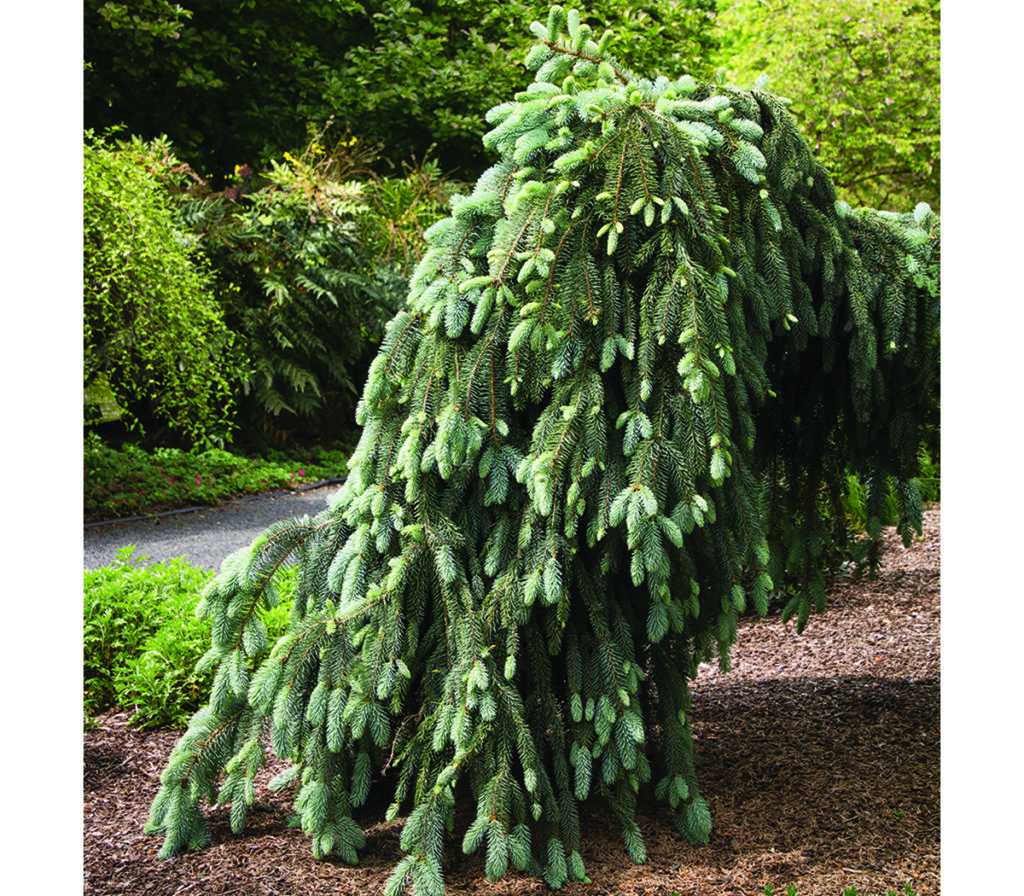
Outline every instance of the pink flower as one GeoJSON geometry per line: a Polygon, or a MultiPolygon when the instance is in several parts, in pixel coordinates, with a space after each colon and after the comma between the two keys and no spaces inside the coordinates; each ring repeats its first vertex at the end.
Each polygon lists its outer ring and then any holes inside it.
{"type": "Polygon", "coordinates": [[[201,477],[197,475],[196,480],[197,485],[200,484],[201,484],[201,477]]]}
{"type": "Polygon", "coordinates": [[[302,477],[304,474],[305,473],[301,470],[300,469],[297,473],[298,476],[302,477]]]}
{"type": "Polygon", "coordinates": [[[890,105],[894,104],[894,100],[890,97],[886,97],[884,101],[887,106],[890,105]]]}

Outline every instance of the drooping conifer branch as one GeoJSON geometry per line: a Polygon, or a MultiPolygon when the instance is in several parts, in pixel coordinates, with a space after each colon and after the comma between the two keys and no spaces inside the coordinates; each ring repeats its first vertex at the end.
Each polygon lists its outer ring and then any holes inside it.
{"type": "Polygon", "coordinates": [[[904,538],[921,523],[915,483],[918,439],[937,377],[938,221],[925,206],[903,216],[846,208],[803,142],[781,101],[764,91],[632,76],[614,62],[575,13],[554,8],[528,61],[538,77],[527,91],[491,111],[488,143],[500,159],[428,234],[428,248],[369,374],[357,416],[364,430],[345,486],[316,520],[280,526],[227,562],[204,596],[219,666],[211,704],[196,716],[171,758],[147,830],[166,834],[163,855],[202,845],[207,836],[199,801],[230,803],[233,828],[241,827],[267,746],[294,765],[275,785],[296,787],[296,811],[318,857],[332,852],[354,862],[364,839],[350,812],[365,801],[380,768],[397,781],[389,818],[405,815],[402,859],[388,882],[388,893],[443,891],[442,857],[457,798],[475,800],[477,814],[461,837],[465,851],[485,850],[487,875],[497,879],[512,867],[543,876],[552,886],[585,878],[579,828],[581,800],[604,798],[620,821],[628,854],[640,862],[646,853],[633,815],[639,792],[667,800],[688,840],[706,842],[712,824],[694,770],[688,681],[709,658],[727,666],[739,615],[786,588],[800,628],[824,598],[826,558],[847,543],[839,501],[848,469],[866,476],[873,507],[885,482],[895,482],[904,538]],[[256,607],[273,605],[272,573],[289,553],[303,566],[288,634],[268,652],[256,607]]]}

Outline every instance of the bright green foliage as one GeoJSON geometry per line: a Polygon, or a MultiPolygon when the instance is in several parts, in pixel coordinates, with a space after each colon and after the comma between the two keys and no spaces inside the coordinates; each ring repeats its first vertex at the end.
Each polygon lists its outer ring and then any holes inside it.
{"type": "MultiPolygon", "coordinates": [[[[133,726],[184,725],[209,694],[213,673],[196,667],[207,648],[207,628],[194,614],[203,590],[213,574],[193,567],[179,557],[165,563],[142,564],[148,558],[136,556],[134,545],[120,550],[117,564],[84,572],[83,650],[84,668],[84,706],[87,718],[116,705],[132,712],[133,726]]],[[[285,630],[296,571],[294,567],[283,569],[277,582],[281,604],[262,616],[269,637],[276,640],[285,630]]]]}
{"type": "Polygon", "coordinates": [[[909,212],[919,200],[938,208],[940,193],[940,113],[939,0],[737,0],[718,17],[722,45],[720,59],[738,85],[747,85],[766,72],[771,90],[794,101],[791,109],[816,157],[826,166],[841,193],[853,204],[909,212]]]}
{"type": "Polygon", "coordinates": [[[681,79],[648,81],[624,70],[573,13],[554,7],[527,62],[537,75],[529,90],[491,111],[486,142],[501,158],[428,234],[429,247],[372,366],[358,413],[363,432],[346,485],[321,516],[278,524],[226,564],[204,598],[219,666],[210,705],[195,718],[170,758],[147,830],[165,834],[163,856],[207,841],[200,800],[229,802],[236,830],[253,800],[252,780],[267,745],[294,764],[297,810],[317,856],[333,851],[351,861],[363,840],[350,818],[382,766],[397,783],[389,818],[406,811],[400,861],[385,891],[440,894],[443,884],[441,860],[457,794],[471,793],[477,810],[461,840],[465,851],[483,850],[489,878],[520,868],[556,886],[585,877],[579,818],[582,799],[604,798],[621,822],[626,852],[639,863],[646,853],[633,811],[648,786],[675,812],[677,828],[692,842],[707,842],[712,822],[695,775],[687,682],[704,660],[728,664],[739,613],[787,582],[805,585],[789,609],[802,625],[824,594],[822,550],[842,536],[840,494],[847,466],[879,482],[895,477],[903,534],[921,523],[914,485],[922,399],[935,386],[938,220],[923,206],[911,217],[847,210],[778,98],[681,79]],[[250,677],[249,627],[276,567],[294,552],[301,567],[289,632],[250,677]]]}
{"type": "Polygon", "coordinates": [[[425,251],[424,234],[429,227],[448,213],[452,196],[463,192],[465,185],[442,175],[438,163],[431,158],[416,164],[404,164],[403,177],[381,177],[371,172],[362,187],[361,197],[364,205],[354,219],[367,257],[376,263],[395,266],[406,278],[412,273],[425,251]]]}
{"type": "Polygon", "coordinates": [[[139,565],[144,558],[134,556],[134,545],[119,551],[118,564],[85,572],[83,621],[84,705],[86,715],[93,715],[117,703],[117,688],[114,681],[116,670],[139,651],[146,638],[155,632],[169,617],[177,612],[179,596],[202,588],[210,574],[189,567],[180,560],[144,568],[139,565]]]}
{"type": "Polygon", "coordinates": [[[211,288],[211,276],[192,238],[178,225],[166,181],[175,176],[176,164],[165,143],[145,144],[137,140],[116,146],[86,132],[84,162],[83,236],[84,386],[103,381],[118,404],[130,410],[145,402],[154,414],[195,441],[224,436],[228,430],[231,384],[241,369],[230,352],[231,338],[211,288]]]}

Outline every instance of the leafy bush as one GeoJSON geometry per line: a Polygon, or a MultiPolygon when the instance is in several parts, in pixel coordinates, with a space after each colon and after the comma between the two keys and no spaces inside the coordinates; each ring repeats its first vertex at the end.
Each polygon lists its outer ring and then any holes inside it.
{"type": "Polygon", "coordinates": [[[110,447],[93,433],[85,439],[84,460],[84,516],[88,522],[204,504],[213,504],[229,498],[300,486],[343,476],[347,470],[348,448],[316,446],[308,449],[293,449],[290,453],[269,452],[264,457],[243,457],[221,449],[192,452],[171,448],[158,448],[150,452],[130,443],[118,448],[110,447]]]}
{"type": "Polygon", "coordinates": [[[197,443],[225,439],[229,431],[232,383],[243,368],[231,350],[232,338],[211,288],[213,278],[192,237],[176,222],[176,210],[166,184],[179,179],[182,173],[164,141],[113,143],[86,131],[84,147],[84,386],[100,383],[105,395],[122,407],[134,422],[150,412],[197,443]]]}
{"type": "Polygon", "coordinates": [[[792,110],[816,155],[830,171],[842,195],[854,204],[910,212],[917,201],[926,201],[938,211],[940,199],[940,107],[939,0],[903,0],[881,3],[871,0],[835,0],[826,4],[810,0],[734,0],[719,17],[722,63],[741,86],[746,86],[765,71],[772,90],[793,100],[792,110]]]}
{"type": "Polygon", "coordinates": [[[84,707],[88,716],[117,704],[116,672],[129,658],[138,654],[146,640],[170,618],[182,615],[190,595],[198,593],[210,579],[209,573],[191,567],[181,559],[147,567],[139,566],[147,558],[136,556],[134,546],[128,546],[119,552],[117,565],[84,571],[83,655],[84,669],[84,707]]]}
{"type": "Polygon", "coordinates": [[[422,231],[446,211],[450,186],[441,178],[436,166],[422,165],[403,179],[377,179],[353,162],[349,139],[328,152],[316,137],[300,155],[287,152],[259,178],[243,167],[236,174],[236,185],[221,194],[187,198],[182,217],[198,234],[215,272],[228,324],[245,345],[252,370],[242,382],[243,433],[257,448],[265,444],[259,433],[330,436],[351,430],[355,401],[386,322],[403,303],[409,269],[422,253],[422,231]]]}
{"type": "Polygon", "coordinates": [[[405,163],[402,177],[380,177],[371,171],[363,187],[362,195],[366,210],[358,215],[356,221],[365,253],[379,263],[395,267],[406,277],[410,275],[425,251],[425,234],[429,227],[449,212],[452,197],[463,192],[464,184],[444,177],[436,160],[427,158],[418,163],[405,163]]]}
{"type": "MultiPolygon", "coordinates": [[[[214,669],[200,666],[209,642],[209,622],[196,618],[195,611],[201,592],[191,592],[186,597],[179,613],[169,617],[142,645],[138,654],[128,658],[113,671],[117,706],[135,711],[131,723],[140,727],[174,726],[184,727],[209,694],[214,678],[214,669]]],[[[296,570],[291,568],[283,570],[277,583],[283,603],[261,613],[268,639],[275,641],[286,632],[296,570]]]]}
{"type": "MultiPolygon", "coordinates": [[[[132,723],[142,728],[166,725],[184,726],[209,692],[214,673],[196,669],[209,640],[209,624],[195,617],[202,592],[214,574],[191,566],[182,558],[146,566],[140,565],[148,558],[135,556],[135,546],[128,546],[118,553],[118,564],[85,572],[84,623],[84,707],[87,718],[115,706],[134,711],[132,723]]],[[[261,613],[269,638],[276,639],[285,632],[294,584],[295,569],[284,569],[278,580],[280,604],[261,613]]]]}

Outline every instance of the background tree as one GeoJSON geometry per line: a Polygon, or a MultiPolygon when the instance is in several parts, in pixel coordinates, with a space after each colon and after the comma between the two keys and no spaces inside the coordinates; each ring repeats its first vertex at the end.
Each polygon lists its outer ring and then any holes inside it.
{"type": "Polygon", "coordinates": [[[130,133],[149,139],[166,134],[180,155],[203,176],[221,178],[241,163],[257,164],[306,142],[306,120],[327,120],[319,94],[329,60],[339,60],[353,39],[349,25],[350,12],[361,5],[343,0],[296,4],[280,0],[236,3],[231,0],[201,0],[184,7],[161,0],[144,0],[137,4],[87,0],[84,5],[84,121],[95,130],[122,124],[130,133]]]}
{"type": "Polygon", "coordinates": [[[158,418],[185,438],[200,443],[211,439],[222,440],[229,434],[232,383],[244,372],[240,360],[232,352],[232,337],[212,288],[212,277],[195,239],[180,225],[166,182],[182,178],[183,172],[164,142],[111,144],[90,132],[86,134],[84,160],[84,231],[83,236],[84,386],[102,385],[133,420],[158,418]]]}
{"type": "MultiPolygon", "coordinates": [[[[321,128],[332,116],[338,126],[382,147],[382,161],[394,164],[426,156],[433,146],[444,170],[473,179],[490,163],[480,144],[485,110],[529,83],[520,63],[528,45],[515,23],[546,13],[548,4],[527,0],[496,4],[482,0],[430,0],[414,5],[405,0],[326,0],[297,4],[283,0],[241,4],[227,0],[187,0],[185,7],[159,0],[130,4],[102,0],[86,0],[84,42],[86,62],[84,110],[86,126],[98,129],[123,123],[130,132],[150,139],[166,133],[182,157],[218,186],[236,164],[260,165],[304,143],[308,121],[321,128]]],[[[625,61],[642,68],[651,57],[676,70],[701,70],[711,49],[713,0],[684,0],[672,4],[612,2],[605,10],[607,24],[620,29],[625,61]]]]}
{"type": "Polygon", "coordinates": [[[736,0],[717,17],[721,33],[721,61],[737,84],[750,85],[762,72],[769,74],[771,90],[793,100],[792,111],[817,158],[827,167],[842,195],[854,204],[909,212],[919,200],[940,208],[940,123],[939,0],[736,0]]]}
{"type": "MultiPolygon", "coordinates": [[[[390,0],[374,15],[372,33],[347,51],[343,62],[327,79],[325,99],[343,118],[348,110],[361,112],[359,130],[370,139],[386,143],[390,159],[421,156],[433,143],[444,168],[457,170],[462,177],[476,178],[493,160],[481,147],[486,110],[527,86],[531,78],[521,65],[530,43],[518,23],[547,15],[549,4],[528,0],[497,4],[480,0],[411,4],[405,0],[390,0]]],[[[714,44],[712,25],[715,0],[682,0],[673,4],[612,1],[602,10],[602,22],[617,33],[623,63],[645,69],[653,57],[666,74],[705,73],[714,44]]]]}
{"type": "Polygon", "coordinates": [[[372,367],[358,412],[363,434],[342,493],[318,518],[283,521],[230,559],[205,593],[201,612],[212,624],[212,646],[204,661],[215,673],[210,705],[197,714],[169,760],[147,829],[165,834],[164,856],[208,841],[200,800],[229,804],[232,828],[243,827],[267,745],[293,763],[271,786],[296,785],[296,814],[318,857],[333,853],[354,862],[365,838],[352,816],[384,767],[394,791],[389,819],[406,810],[401,842],[407,854],[389,878],[387,893],[443,891],[442,855],[457,799],[475,803],[462,848],[485,850],[487,877],[499,878],[512,866],[542,875],[553,886],[586,878],[580,846],[579,804],[591,795],[605,799],[620,821],[629,856],[645,858],[633,808],[644,787],[670,804],[680,831],[693,842],[706,841],[712,824],[695,776],[687,680],[714,655],[726,667],[739,613],[749,604],[763,612],[773,589],[800,585],[786,612],[806,624],[812,604],[822,605],[827,547],[847,537],[837,512],[848,467],[874,485],[893,481],[905,540],[921,521],[914,482],[922,407],[937,374],[938,221],[923,204],[911,215],[849,211],[779,99],[758,87],[748,92],[693,80],[636,77],[608,55],[610,33],[598,42],[576,12],[554,7],[528,58],[536,82],[490,112],[487,142],[500,159],[428,234],[429,248],[372,367]],[[288,634],[270,649],[261,617],[274,603],[274,574],[290,556],[301,565],[288,634]]]}

